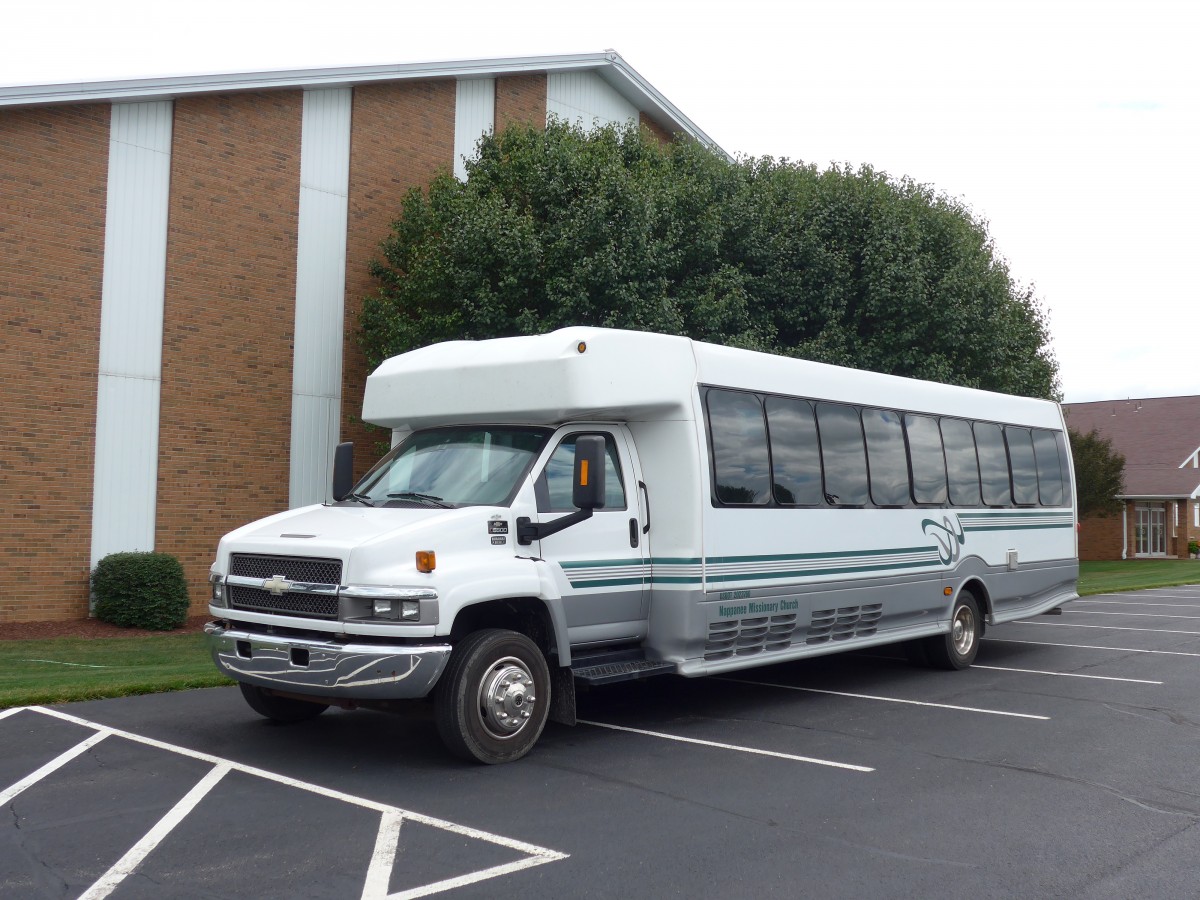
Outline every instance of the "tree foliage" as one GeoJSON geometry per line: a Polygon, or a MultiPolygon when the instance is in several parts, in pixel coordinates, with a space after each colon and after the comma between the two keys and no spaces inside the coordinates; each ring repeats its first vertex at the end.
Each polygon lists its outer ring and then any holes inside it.
{"type": "Polygon", "coordinates": [[[482,139],[464,184],[447,173],[408,194],[371,270],[380,286],[363,304],[360,339],[370,363],[437,341],[538,333],[567,325],[587,324],[660,332],[878,371],[1046,398],[1058,394],[1057,365],[1048,348],[1047,318],[1030,290],[1015,283],[982,222],[964,204],[908,179],[895,179],[867,167],[816,167],[767,157],[734,161],[689,140],[663,145],[635,128],[606,127],[589,132],[553,120],[545,129],[513,127],[482,139]]]}
{"type": "Polygon", "coordinates": [[[1103,438],[1095,428],[1084,435],[1073,429],[1068,429],[1075,475],[1078,510],[1079,517],[1108,516],[1120,513],[1123,503],[1116,498],[1124,492],[1124,475],[1125,457],[1113,449],[1111,439],[1103,438]]]}

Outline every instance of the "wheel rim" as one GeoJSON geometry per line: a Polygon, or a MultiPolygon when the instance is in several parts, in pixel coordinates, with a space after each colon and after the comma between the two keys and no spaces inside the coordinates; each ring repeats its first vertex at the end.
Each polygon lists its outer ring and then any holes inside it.
{"type": "Polygon", "coordinates": [[[952,639],[955,651],[961,658],[967,656],[973,648],[976,634],[975,617],[970,607],[964,604],[957,609],[952,626],[952,639]]]}
{"type": "Polygon", "coordinates": [[[483,727],[495,738],[505,740],[514,737],[532,720],[536,707],[535,683],[529,667],[521,660],[515,657],[505,657],[495,663],[485,672],[480,684],[479,706],[483,727]]]}

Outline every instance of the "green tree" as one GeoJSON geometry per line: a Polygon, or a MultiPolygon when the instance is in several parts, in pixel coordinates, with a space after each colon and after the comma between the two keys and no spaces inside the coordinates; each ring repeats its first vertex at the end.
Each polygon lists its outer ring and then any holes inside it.
{"type": "Polygon", "coordinates": [[[692,141],[663,145],[635,128],[606,127],[589,132],[553,121],[545,129],[513,128],[483,138],[464,184],[447,173],[408,194],[371,270],[380,288],[364,302],[359,338],[372,366],[391,355],[441,340],[539,333],[566,325],[585,324],[655,331],[856,367],[1020,394],[1053,397],[1058,393],[1057,364],[1049,351],[1046,317],[1030,289],[1016,284],[993,247],[986,225],[961,203],[907,179],[896,180],[867,167],[818,170],[814,166],[768,158],[733,161],[692,141]]]}
{"type": "Polygon", "coordinates": [[[1111,439],[1104,438],[1095,428],[1084,435],[1069,427],[1068,432],[1075,473],[1078,513],[1080,517],[1108,516],[1120,513],[1123,504],[1117,497],[1124,493],[1124,475],[1125,457],[1113,449],[1111,439]]]}

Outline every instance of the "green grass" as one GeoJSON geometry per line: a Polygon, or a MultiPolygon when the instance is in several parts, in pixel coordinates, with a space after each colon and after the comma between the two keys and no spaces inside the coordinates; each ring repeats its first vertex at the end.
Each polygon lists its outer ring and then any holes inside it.
{"type": "Polygon", "coordinates": [[[0,707],[52,704],[232,684],[217,671],[208,652],[203,634],[105,638],[61,638],[49,640],[0,641],[0,707]]]}
{"type": "Polygon", "coordinates": [[[1168,559],[1151,560],[1135,559],[1110,561],[1084,562],[1080,563],[1079,594],[1084,595],[1136,590],[1185,584],[1200,583],[1200,560],[1168,559]]]}

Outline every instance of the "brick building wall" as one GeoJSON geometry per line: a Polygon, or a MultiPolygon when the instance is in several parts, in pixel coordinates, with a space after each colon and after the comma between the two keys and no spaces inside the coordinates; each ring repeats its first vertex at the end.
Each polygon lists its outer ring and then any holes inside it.
{"type": "Polygon", "coordinates": [[[166,272],[156,538],[156,549],[178,556],[184,567],[196,613],[206,608],[206,579],[219,538],[232,529],[288,505],[289,458],[302,91],[184,97],[175,104],[166,272]]]}
{"type": "Polygon", "coordinates": [[[673,138],[672,134],[644,113],[639,113],[639,124],[641,128],[647,131],[662,143],[666,144],[671,142],[673,138]]]}
{"type": "Polygon", "coordinates": [[[0,118],[0,302],[5,313],[0,338],[0,378],[4,399],[0,409],[0,622],[66,618],[87,613],[101,288],[102,282],[110,107],[106,104],[12,110],[0,118]]]}
{"type": "MultiPolygon", "coordinates": [[[[196,613],[206,609],[208,569],[220,536],[243,524],[289,507],[292,439],[293,373],[305,94],[301,88],[231,91],[223,79],[208,93],[163,89],[176,100],[158,103],[158,126],[172,121],[164,257],[134,257],[133,275],[104,286],[105,225],[112,109],[108,102],[21,106],[20,89],[9,93],[0,111],[0,289],[6,326],[0,338],[0,373],[6,400],[0,407],[0,528],[0,622],[72,618],[87,615],[89,567],[94,534],[115,535],[102,503],[92,524],[102,292],[112,289],[120,307],[131,284],[153,296],[156,262],[163,262],[162,355],[134,376],[159,384],[157,414],[157,474],[145,472],[145,497],[153,499],[153,547],[178,557],[184,565],[196,613]]],[[[420,79],[358,84],[351,89],[342,357],[341,438],[358,444],[356,472],[363,473],[391,437],[360,422],[367,367],[357,346],[361,299],[377,287],[367,270],[407,191],[454,167],[457,81],[433,73],[420,79]]],[[[493,127],[546,123],[548,78],[544,71],[494,76],[493,127]]],[[[117,89],[109,99],[127,104],[146,95],[117,89]]],[[[639,122],[662,140],[668,131],[643,115],[639,122]]],[[[127,185],[131,157],[115,156],[127,185]]],[[[116,187],[114,211],[129,198],[116,187]]],[[[114,250],[113,265],[127,266],[126,257],[114,250]]],[[[152,435],[155,422],[138,417],[152,435]]]]}
{"type": "Polygon", "coordinates": [[[547,95],[547,79],[545,74],[524,74],[496,77],[495,114],[495,129],[497,134],[511,123],[531,124],[544,128],[546,121],[547,95]]]}
{"type": "MultiPolygon", "coordinates": [[[[1118,560],[1122,558],[1123,534],[1125,557],[1131,560],[1137,558],[1137,501],[1126,501],[1124,522],[1121,513],[1106,518],[1094,517],[1082,520],[1079,547],[1080,561],[1118,560]]],[[[1165,551],[1168,558],[1189,558],[1188,544],[1192,541],[1200,541],[1200,526],[1196,525],[1196,501],[1188,499],[1151,501],[1165,508],[1165,551]]]]}
{"type": "Polygon", "coordinates": [[[380,256],[379,246],[399,212],[402,198],[411,188],[426,185],[438,171],[449,171],[453,164],[456,82],[448,80],[365,85],[355,88],[353,99],[348,205],[342,411],[342,439],[355,441],[355,474],[362,475],[379,457],[378,445],[390,442],[390,433],[367,427],[360,419],[368,367],[358,345],[358,324],[364,296],[378,288],[368,271],[369,260],[380,256]]]}
{"type": "Polygon", "coordinates": [[[1121,514],[1105,517],[1092,517],[1081,519],[1079,539],[1079,557],[1081,561],[1092,561],[1121,559],[1123,524],[1121,514]]]}

